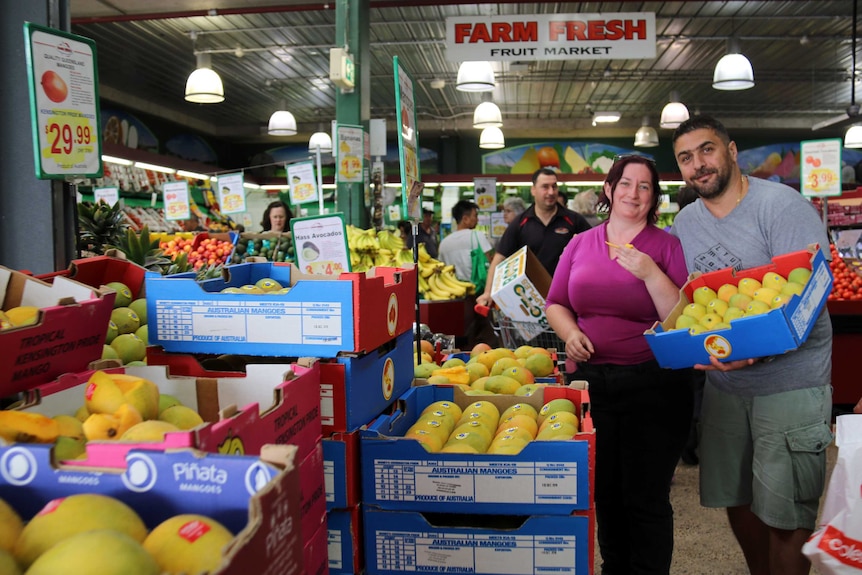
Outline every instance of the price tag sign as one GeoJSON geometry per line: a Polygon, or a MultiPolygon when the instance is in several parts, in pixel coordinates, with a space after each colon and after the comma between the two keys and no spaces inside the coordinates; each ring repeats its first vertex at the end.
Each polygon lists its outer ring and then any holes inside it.
{"type": "Polygon", "coordinates": [[[295,250],[295,255],[297,266],[303,273],[328,276],[337,278],[342,272],[350,271],[350,259],[343,213],[330,214],[291,219],[290,224],[295,250]]]}
{"type": "Polygon", "coordinates": [[[841,196],[841,155],[842,143],[840,139],[826,139],[822,140],[804,141],[800,143],[801,189],[802,194],[807,197],[841,196]]]}
{"type": "Polygon", "coordinates": [[[107,205],[112,206],[119,201],[119,189],[116,187],[106,187],[104,188],[94,188],[94,199],[95,203],[102,201],[106,203],[107,205]]]}
{"type": "Polygon", "coordinates": [[[102,177],[99,98],[97,90],[98,78],[95,41],[27,22],[24,26],[26,45],[26,54],[36,175],[39,179],[64,179],[68,176],[102,177]]]}
{"type": "Polygon", "coordinates": [[[402,189],[402,206],[406,216],[417,221],[422,218],[417,203],[410,204],[409,194],[414,188],[414,184],[420,177],[420,164],[418,140],[418,127],[415,106],[413,80],[408,71],[399,65],[398,57],[394,55],[393,60],[396,101],[396,108],[398,143],[402,189]]]}
{"type": "Polygon", "coordinates": [[[318,201],[318,193],[313,164],[310,162],[305,162],[292,165],[287,167],[287,176],[290,189],[289,194],[291,202],[293,205],[309,202],[318,201]]]}
{"type": "Polygon", "coordinates": [[[221,213],[226,214],[241,213],[246,211],[245,192],[242,173],[236,173],[219,176],[217,181],[219,202],[221,213]]]}
{"type": "Polygon", "coordinates": [[[363,127],[357,126],[338,124],[336,130],[336,156],[337,168],[336,177],[338,183],[360,183],[364,181],[363,165],[364,151],[364,142],[363,127]]]}
{"type": "Polygon", "coordinates": [[[480,211],[496,211],[497,207],[497,196],[496,189],[497,185],[496,178],[474,178],[474,200],[480,211]]]}
{"type": "Polygon", "coordinates": [[[190,207],[189,200],[188,181],[181,181],[165,183],[163,188],[164,200],[165,218],[170,221],[185,220],[190,217],[190,207]]]}

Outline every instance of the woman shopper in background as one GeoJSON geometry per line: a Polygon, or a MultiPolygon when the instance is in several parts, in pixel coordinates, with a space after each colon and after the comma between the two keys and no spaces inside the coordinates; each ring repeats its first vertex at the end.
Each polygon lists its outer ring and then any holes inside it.
{"type": "Polygon", "coordinates": [[[293,216],[288,206],[279,199],[270,203],[265,210],[263,216],[261,224],[264,232],[272,231],[273,232],[284,232],[289,231],[289,223],[293,216]]]}
{"type": "Polygon", "coordinates": [[[566,357],[577,362],[577,378],[589,381],[592,413],[596,429],[595,504],[603,575],[669,574],[673,548],[673,512],[669,497],[671,481],[688,435],[692,409],[691,370],[667,370],[659,367],[642,333],[667,315],[679,300],[678,290],[688,278],[680,241],[655,226],[660,192],[658,173],[653,163],[640,155],[618,158],[608,173],[601,202],[610,210],[607,221],[574,237],[560,256],[545,308],[550,325],[565,343],[566,357]]]}

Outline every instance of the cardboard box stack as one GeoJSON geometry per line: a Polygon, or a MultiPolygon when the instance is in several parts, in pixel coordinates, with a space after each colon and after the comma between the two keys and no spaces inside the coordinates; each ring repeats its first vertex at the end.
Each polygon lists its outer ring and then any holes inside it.
{"type": "Polygon", "coordinates": [[[360,432],[364,542],[368,575],[394,575],[407,571],[490,573],[556,573],[583,574],[592,573],[594,514],[592,501],[595,437],[588,411],[588,392],[571,386],[549,386],[533,396],[467,396],[457,387],[427,385],[414,387],[399,400],[396,411],[377,420],[360,432]],[[403,436],[424,408],[436,401],[452,401],[462,408],[479,399],[491,401],[501,412],[514,403],[529,403],[538,410],[545,402],[561,398],[571,399],[578,408],[580,430],[571,441],[531,441],[516,455],[427,452],[419,442],[403,436]]]}
{"type": "MultiPolygon", "coordinates": [[[[67,270],[36,278],[0,268],[0,285],[5,291],[4,304],[42,306],[37,325],[5,331],[2,337],[28,342],[27,357],[42,359],[51,368],[29,369],[30,377],[1,388],[0,398],[19,391],[14,409],[48,416],[73,414],[84,401],[90,378],[98,370],[111,377],[145,378],[201,415],[204,423],[183,431],[166,433],[162,441],[90,441],[79,461],[52,461],[51,445],[14,443],[9,461],[20,464],[19,453],[43,473],[85,492],[88,486],[127,484],[130,473],[138,480],[141,469],[177,469],[182,452],[209,452],[210,471],[246,461],[280,445],[290,445],[290,462],[283,461],[284,473],[269,472],[238,479],[251,497],[213,502],[214,509],[228,506],[232,531],[242,534],[230,548],[230,557],[240,557],[254,573],[322,573],[357,572],[358,531],[347,526],[344,556],[332,551],[341,544],[342,529],[335,520],[336,533],[327,529],[327,509],[340,510],[337,519],[359,515],[358,439],[356,430],[387,410],[412,382],[411,325],[417,273],[411,268],[376,268],[364,274],[346,273],[335,279],[298,274],[292,265],[268,262],[232,265],[221,278],[198,283],[190,274],[162,277],[121,259],[100,257],[78,260],[67,270]],[[99,361],[116,292],[100,287],[116,280],[127,284],[134,298],[146,296],[150,346],[147,351],[148,365],[122,367],[117,361],[99,361]],[[270,277],[291,288],[288,293],[276,295],[220,293],[222,289],[251,283],[270,277]],[[105,470],[118,470],[115,475],[97,480],[105,470]],[[77,331],[91,329],[91,337],[77,331]]],[[[37,512],[41,501],[63,494],[60,486],[36,497],[25,512],[37,512]]],[[[18,478],[0,484],[0,497],[17,498],[18,478]]],[[[134,496],[118,491],[120,499],[130,498],[147,513],[147,494],[132,489],[134,496]]],[[[1,362],[0,384],[14,379],[13,362],[1,362]]],[[[181,496],[150,491],[158,500],[176,498],[176,510],[185,509],[181,496]]],[[[225,567],[241,564],[226,558],[219,573],[233,573],[225,567]]],[[[9,344],[3,348],[18,354],[18,347],[9,344]]]]}

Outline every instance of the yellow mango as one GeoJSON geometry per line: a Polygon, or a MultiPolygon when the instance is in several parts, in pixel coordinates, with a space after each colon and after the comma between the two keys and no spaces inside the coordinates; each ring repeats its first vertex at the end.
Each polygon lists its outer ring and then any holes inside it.
{"type": "Polygon", "coordinates": [[[53,443],[59,435],[61,425],[53,419],[40,414],[13,410],[0,411],[0,437],[10,442],[35,443],[53,443]]]}

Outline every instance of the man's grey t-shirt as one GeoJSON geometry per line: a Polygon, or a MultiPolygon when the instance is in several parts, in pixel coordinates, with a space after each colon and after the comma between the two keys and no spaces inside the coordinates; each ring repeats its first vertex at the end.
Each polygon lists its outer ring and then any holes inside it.
{"type": "MultiPolygon", "coordinates": [[[[705,273],[729,267],[740,270],[768,264],[774,256],[805,249],[812,244],[818,244],[829,258],[829,244],[824,225],[814,207],[796,191],[786,185],[756,178],[749,178],[749,190],[735,209],[722,219],[715,218],[700,200],[684,208],[675,218],[671,233],[679,237],[683,247],[688,271],[705,273]]],[[[831,377],[832,328],[828,313],[824,308],[805,343],[799,349],[776,357],[772,362],[755,364],[744,369],[727,372],[710,371],[706,374],[710,382],[721,390],[748,397],[830,384],[831,377]]],[[[770,334],[764,332],[763,337],[768,338],[770,334]]]]}

